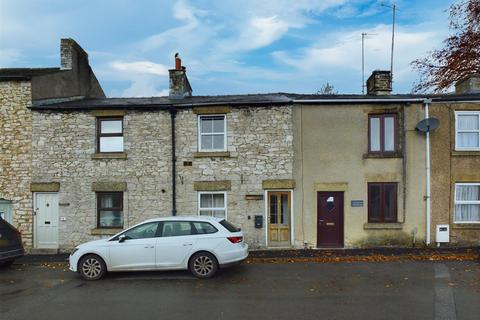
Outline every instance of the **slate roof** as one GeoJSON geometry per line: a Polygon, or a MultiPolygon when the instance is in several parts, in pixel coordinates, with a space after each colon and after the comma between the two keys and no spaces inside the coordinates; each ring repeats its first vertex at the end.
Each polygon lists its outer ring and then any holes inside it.
{"type": "Polygon", "coordinates": [[[77,110],[100,109],[118,108],[133,109],[167,109],[172,107],[183,108],[188,108],[198,106],[211,106],[220,105],[243,106],[278,105],[283,105],[297,103],[323,103],[336,104],[355,103],[359,104],[363,103],[375,103],[375,99],[380,103],[395,103],[408,103],[412,99],[421,99],[430,98],[435,102],[480,101],[480,95],[457,95],[453,94],[433,95],[422,95],[408,94],[373,96],[348,94],[350,95],[318,95],[286,93],[271,93],[265,94],[226,95],[212,96],[198,96],[186,97],[182,99],[169,99],[169,97],[114,98],[94,99],[85,99],[82,97],[75,97],[64,99],[54,99],[39,101],[34,101],[31,108],[37,110],[77,110]]]}
{"type": "Polygon", "coordinates": [[[23,80],[29,80],[34,76],[38,76],[55,73],[56,73],[62,70],[56,66],[51,68],[0,68],[0,81],[23,80]]]}

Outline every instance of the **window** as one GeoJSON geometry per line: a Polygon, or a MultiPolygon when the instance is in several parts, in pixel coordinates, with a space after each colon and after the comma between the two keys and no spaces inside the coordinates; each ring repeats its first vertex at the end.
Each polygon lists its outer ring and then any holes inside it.
{"type": "Polygon", "coordinates": [[[463,150],[480,151],[480,111],[458,111],[455,112],[456,120],[456,140],[456,150],[463,150]]]}
{"type": "Polygon", "coordinates": [[[397,222],[397,183],[368,183],[368,222],[397,222]]]}
{"type": "Polygon", "coordinates": [[[218,222],[229,231],[232,232],[232,233],[241,231],[241,229],[235,226],[229,222],[225,220],[221,220],[223,221],[218,222]]]}
{"type": "Polygon", "coordinates": [[[123,228],[123,192],[97,192],[97,224],[98,228],[123,228]]]}
{"type": "Polygon", "coordinates": [[[196,231],[196,234],[209,234],[216,233],[218,230],[213,226],[209,223],[205,222],[193,222],[194,227],[196,231]]]}
{"type": "Polygon", "coordinates": [[[455,186],[455,206],[454,223],[480,223],[480,183],[456,183],[455,186]]]}
{"type": "Polygon", "coordinates": [[[123,144],[124,140],[123,135],[123,118],[97,118],[97,152],[101,153],[104,152],[123,152],[124,150],[123,144]]]}
{"type": "Polygon", "coordinates": [[[138,239],[153,238],[157,236],[158,222],[152,222],[150,223],[146,223],[133,228],[123,233],[122,235],[126,236],[126,239],[138,239]]]}
{"type": "Polygon", "coordinates": [[[369,115],[369,153],[380,154],[382,155],[396,152],[397,138],[397,115],[393,114],[384,114],[382,115],[369,115]]]}
{"type": "Polygon", "coordinates": [[[192,227],[190,222],[188,221],[165,221],[167,222],[163,222],[162,229],[162,237],[181,236],[191,235],[192,233],[192,227]]]}
{"type": "Polygon", "coordinates": [[[199,194],[199,206],[198,204],[199,211],[199,215],[203,215],[210,216],[225,218],[226,216],[226,192],[211,192],[207,193],[201,192],[199,194]]]}
{"type": "Polygon", "coordinates": [[[199,125],[198,132],[199,142],[198,140],[199,147],[199,151],[226,151],[226,115],[214,115],[212,116],[199,116],[199,125]]]}

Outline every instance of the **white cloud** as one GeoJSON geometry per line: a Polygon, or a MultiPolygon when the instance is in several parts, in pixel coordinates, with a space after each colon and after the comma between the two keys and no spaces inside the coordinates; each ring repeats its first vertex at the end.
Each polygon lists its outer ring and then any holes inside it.
{"type": "MultiPolygon", "coordinates": [[[[277,61],[287,65],[305,74],[314,74],[332,72],[342,70],[349,70],[353,73],[361,72],[361,32],[366,32],[374,35],[365,40],[365,73],[366,79],[374,69],[390,70],[391,36],[391,25],[379,25],[375,27],[364,30],[352,31],[336,34],[331,37],[338,40],[327,46],[322,40],[317,42],[308,47],[294,53],[283,51],[277,51],[272,54],[277,61]]],[[[437,45],[444,36],[440,32],[428,31],[421,31],[421,26],[416,28],[398,27],[395,36],[394,61],[394,81],[401,82],[413,78],[413,72],[410,66],[410,62],[437,45]]]]}
{"type": "Polygon", "coordinates": [[[133,79],[130,86],[121,93],[121,97],[145,97],[164,96],[168,96],[169,90],[167,89],[158,89],[155,79],[150,78],[152,77],[147,77],[137,77],[133,79]]]}
{"type": "Polygon", "coordinates": [[[168,76],[168,69],[165,65],[156,63],[149,61],[136,61],[132,62],[120,61],[114,61],[110,63],[111,68],[115,70],[127,73],[128,75],[143,74],[149,74],[161,76],[168,76]]]}

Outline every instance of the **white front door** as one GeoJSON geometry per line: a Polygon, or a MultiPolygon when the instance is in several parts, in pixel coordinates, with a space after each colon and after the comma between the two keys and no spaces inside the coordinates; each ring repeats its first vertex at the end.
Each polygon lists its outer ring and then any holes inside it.
{"type": "Polygon", "coordinates": [[[42,249],[58,249],[58,193],[35,193],[34,198],[35,222],[35,233],[34,237],[35,241],[35,248],[42,249]]]}

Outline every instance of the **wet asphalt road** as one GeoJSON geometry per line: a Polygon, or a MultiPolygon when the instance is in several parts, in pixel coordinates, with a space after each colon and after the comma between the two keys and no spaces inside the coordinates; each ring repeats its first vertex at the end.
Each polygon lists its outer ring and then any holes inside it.
{"type": "Polygon", "coordinates": [[[86,282],[68,270],[65,264],[17,264],[7,269],[0,269],[0,320],[15,319],[186,319],[438,319],[480,319],[480,263],[471,261],[426,261],[422,262],[371,262],[335,263],[245,264],[221,271],[213,280],[197,280],[187,272],[151,272],[110,274],[103,280],[95,282],[86,282]]]}

